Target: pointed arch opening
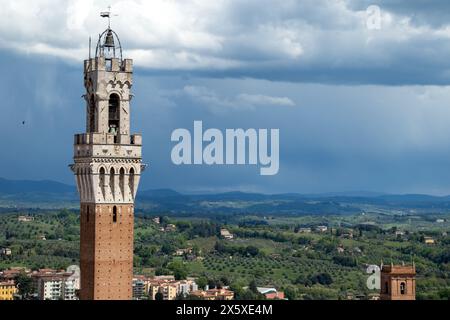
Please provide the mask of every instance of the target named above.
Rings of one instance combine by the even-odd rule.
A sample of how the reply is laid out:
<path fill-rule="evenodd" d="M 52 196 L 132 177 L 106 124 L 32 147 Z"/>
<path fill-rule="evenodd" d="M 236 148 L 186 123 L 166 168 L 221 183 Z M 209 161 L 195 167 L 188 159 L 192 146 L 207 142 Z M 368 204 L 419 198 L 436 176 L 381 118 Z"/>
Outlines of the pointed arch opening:
<path fill-rule="evenodd" d="M 103 198 L 105 198 L 105 178 L 106 172 L 105 168 L 101 167 L 99 173 L 99 186 L 102 193 Z"/>
<path fill-rule="evenodd" d="M 134 190 L 135 180 L 135 172 L 134 168 L 131 168 L 129 174 L 129 188 L 131 196 L 134 200 L 134 196 L 135 192 Z"/>
<path fill-rule="evenodd" d="M 111 168 L 110 171 L 109 183 L 112 197 L 115 198 L 115 172 L 114 168 Z"/>
<path fill-rule="evenodd" d="M 125 169 L 122 167 L 119 172 L 119 184 L 120 192 L 125 201 Z"/>
<path fill-rule="evenodd" d="M 108 125 L 108 131 L 109 133 L 114 135 L 114 143 L 118 143 L 118 137 L 120 129 L 120 97 L 115 93 L 114 93 L 110 95 L 109 102 L 109 111 L 108 116 L 109 114 Z"/>

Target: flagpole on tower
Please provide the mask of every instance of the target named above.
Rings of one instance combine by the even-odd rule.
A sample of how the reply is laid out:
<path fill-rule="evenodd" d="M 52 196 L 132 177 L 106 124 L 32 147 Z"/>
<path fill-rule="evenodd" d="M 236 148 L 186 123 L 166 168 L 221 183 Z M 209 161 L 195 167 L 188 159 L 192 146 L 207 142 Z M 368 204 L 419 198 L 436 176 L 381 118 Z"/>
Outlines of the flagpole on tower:
<path fill-rule="evenodd" d="M 111 29 L 111 14 L 112 16 L 111 6 L 108 6 L 108 11 L 101 12 L 100 15 L 103 18 L 108 18 L 108 29 Z M 113 15 L 116 16 L 118 15 Z"/>

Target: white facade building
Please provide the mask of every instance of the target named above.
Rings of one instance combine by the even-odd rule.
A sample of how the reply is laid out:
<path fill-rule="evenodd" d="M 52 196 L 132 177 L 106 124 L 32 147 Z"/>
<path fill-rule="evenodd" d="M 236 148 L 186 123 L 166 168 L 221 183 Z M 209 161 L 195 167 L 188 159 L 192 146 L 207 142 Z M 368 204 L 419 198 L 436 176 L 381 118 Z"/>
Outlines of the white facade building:
<path fill-rule="evenodd" d="M 70 277 L 70 274 L 63 273 L 65 274 L 46 274 L 37 276 L 37 282 L 38 296 L 39 300 L 78 300 L 76 293 L 76 279 Z"/>

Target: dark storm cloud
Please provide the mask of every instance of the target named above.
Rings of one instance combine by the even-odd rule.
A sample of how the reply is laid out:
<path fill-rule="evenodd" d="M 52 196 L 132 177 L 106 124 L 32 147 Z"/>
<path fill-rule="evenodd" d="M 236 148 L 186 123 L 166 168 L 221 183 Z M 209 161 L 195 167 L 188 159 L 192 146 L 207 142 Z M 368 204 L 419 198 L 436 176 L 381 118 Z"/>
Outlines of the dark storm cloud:
<path fill-rule="evenodd" d="M 121 12 L 120 16 L 114 19 L 114 26 L 117 30 L 125 47 L 125 54 L 134 58 L 137 66 L 146 69 L 152 74 L 221 78 L 227 77 L 265 79 L 276 81 L 307 82 L 338 84 L 375 84 L 392 85 L 431 84 L 444 85 L 450 83 L 450 34 L 448 27 L 449 5 L 447 1 L 329 1 L 325 0 L 283 1 L 262 0 L 213 2 L 207 1 L 187 1 L 173 2 L 156 0 L 149 2 L 130 1 L 124 2 L 112 2 L 113 10 Z M 69 1 L 64 5 L 56 5 L 56 0 L 34 1 L 31 6 L 28 1 L 18 0 L 13 3 L 5 2 L 0 13 L 0 47 L 8 50 L 62 57 L 69 61 L 79 63 L 87 54 L 87 38 L 105 28 L 105 22 L 97 17 L 104 3 L 91 1 L 81 2 Z M 371 5 L 379 5 L 381 12 L 380 29 L 374 30 L 367 27 L 368 16 L 366 10 Z"/>
<path fill-rule="evenodd" d="M 138 67 L 135 74 L 134 98 L 132 104 L 132 131 L 144 133 L 144 161 L 150 165 L 142 180 L 142 188 L 172 188 L 184 191 L 217 191 L 236 190 L 270 192 L 315 192 L 361 190 L 400 192 L 450 193 L 450 170 L 447 164 L 450 154 L 448 146 L 450 110 L 448 104 L 450 93 L 447 87 L 413 86 L 394 87 L 378 86 L 344 86 L 275 82 L 251 79 L 220 79 L 174 76 L 150 76 Z M 67 165 L 71 163 L 73 134 L 84 131 L 85 119 L 81 67 L 68 66 L 60 60 L 1 53 L 1 66 L 7 76 L 0 79 L 1 111 L 7 116 L 0 118 L 0 144 L 3 149 L 0 176 L 17 179 L 52 179 L 73 184 L 73 177 Z M 202 120 L 206 128 L 280 128 L 280 173 L 272 177 L 261 177 L 257 167 L 174 166 L 169 157 L 173 146 L 170 139 L 171 132 L 178 128 L 192 129 L 194 120 Z"/>
<path fill-rule="evenodd" d="M 129 2 L 120 16 L 133 16 L 132 21 L 116 20 L 114 25 L 122 39 L 126 52 L 136 63 L 132 107 L 132 131 L 144 133 L 144 161 L 150 165 L 142 180 L 142 188 L 172 188 L 184 191 L 213 191 L 236 190 L 270 192 L 317 192 L 362 190 L 450 194 L 449 101 L 450 61 L 450 36 L 445 27 L 445 2 L 433 2 L 436 9 L 420 10 L 421 2 L 405 1 L 381 2 L 382 17 L 381 30 L 367 30 L 365 7 L 375 3 L 336 1 L 283 1 L 274 6 L 272 1 L 177 2 L 173 5 L 166 1 Z M 0 13 L 0 24 L 9 25 L 8 36 L 0 31 L 0 67 L 4 75 L 0 79 L 1 111 L 4 116 L 0 118 L 0 143 L 2 151 L 0 176 L 17 179 L 53 179 L 73 184 L 73 175 L 66 166 L 72 162 L 73 134 L 85 131 L 85 106 L 81 97 L 83 90 L 82 59 L 88 56 L 86 45 L 89 34 L 104 29 L 95 7 L 88 11 L 75 7 L 73 24 L 66 25 L 66 8 L 60 7 L 52 13 L 52 0 L 41 2 L 7 2 Z M 178 128 L 192 129 L 194 120 L 202 120 L 206 128 L 280 128 L 280 173 L 272 177 L 261 177 L 257 167 L 174 166 L 170 160 L 172 131 Z M 42 13 L 52 23 L 34 22 L 34 9 Z M 28 25 L 20 24 L 26 18 Z"/>

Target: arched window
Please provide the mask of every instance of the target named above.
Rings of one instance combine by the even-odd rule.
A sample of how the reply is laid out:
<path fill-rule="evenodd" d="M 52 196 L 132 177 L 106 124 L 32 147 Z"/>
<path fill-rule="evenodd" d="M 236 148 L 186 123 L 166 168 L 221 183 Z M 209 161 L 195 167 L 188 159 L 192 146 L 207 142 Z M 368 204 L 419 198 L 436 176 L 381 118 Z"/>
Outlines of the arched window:
<path fill-rule="evenodd" d="M 134 168 L 131 168 L 129 174 L 129 188 L 131 195 L 132 198 L 134 198 L 134 187 L 135 173 Z"/>
<path fill-rule="evenodd" d="M 95 98 L 93 94 L 90 96 L 89 103 L 89 125 L 88 132 L 92 133 L 97 131 L 96 125 L 97 113 Z"/>
<path fill-rule="evenodd" d="M 114 168 L 111 168 L 110 173 L 110 179 L 109 183 L 111 192 L 113 198 L 115 198 L 115 180 L 114 182 L 115 176 L 115 172 Z"/>
<path fill-rule="evenodd" d="M 405 282 L 401 282 L 400 285 L 400 293 L 403 295 L 407 294 L 406 293 L 406 284 Z"/>
<path fill-rule="evenodd" d="M 124 168 L 121 168 L 119 174 L 119 182 L 120 192 L 123 198 L 125 198 L 125 172 Z"/>
<path fill-rule="evenodd" d="M 100 168 L 99 177 L 99 186 L 103 196 L 104 199 L 105 195 L 105 176 L 106 172 L 104 168 Z"/>
<path fill-rule="evenodd" d="M 114 141 L 115 143 L 119 143 L 117 137 L 119 133 L 120 129 L 120 99 L 118 95 L 114 93 L 110 95 L 109 102 L 109 111 L 108 132 L 115 135 Z"/>
<path fill-rule="evenodd" d="M 117 221 L 117 208 L 115 205 L 113 208 L 113 223 L 116 223 Z"/>

